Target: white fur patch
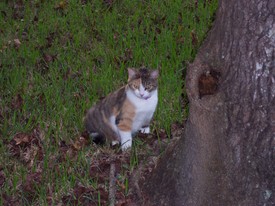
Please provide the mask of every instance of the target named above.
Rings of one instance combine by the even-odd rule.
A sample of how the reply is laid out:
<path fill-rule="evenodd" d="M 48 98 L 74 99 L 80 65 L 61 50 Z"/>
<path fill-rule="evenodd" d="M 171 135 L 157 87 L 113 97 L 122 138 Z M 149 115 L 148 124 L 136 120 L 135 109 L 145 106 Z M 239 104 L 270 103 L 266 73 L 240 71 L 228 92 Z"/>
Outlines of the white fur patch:
<path fill-rule="evenodd" d="M 145 134 L 149 134 L 150 132 L 150 127 L 148 126 L 149 127 L 144 127 L 139 130 L 141 133 Z"/>
<path fill-rule="evenodd" d="M 131 132 L 119 131 L 120 136 L 121 140 L 121 147 L 122 151 L 126 151 L 129 147 L 130 149 L 132 145 L 132 136 Z"/>
<path fill-rule="evenodd" d="M 150 122 L 152 118 L 156 108 L 158 100 L 158 91 L 156 90 L 152 92 L 151 91 L 150 98 L 146 99 L 143 99 L 137 96 L 132 90 L 128 90 L 127 93 L 127 97 L 132 104 L 134 104 L 134 105 L 136 109 L 136 115 L 134 119 L 132 129 L 132 133 L 134 133 L 141 129 L 144 125 L 148 125 Z"/>

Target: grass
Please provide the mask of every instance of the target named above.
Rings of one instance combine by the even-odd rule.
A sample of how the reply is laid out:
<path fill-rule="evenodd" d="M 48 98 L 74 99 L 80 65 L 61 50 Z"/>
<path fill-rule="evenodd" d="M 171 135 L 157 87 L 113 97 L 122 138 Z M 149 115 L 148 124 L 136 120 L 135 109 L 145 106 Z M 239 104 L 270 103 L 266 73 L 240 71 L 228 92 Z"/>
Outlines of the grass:
<path fill-rule="evenodd" d="M 97 0 L 93 1 L 76 0 L 66 1 L 40 1 L 36 0 L 24 1 L 0 1 L 0 136 L 0 170 L 5 178 L 1 193 L 24 205 L 33 204 L 48 205 L 50 196 L 53 204 L 57 204 L 79 182 L 88 187 L 97 188 L 96 181 L 90 179 L 89 172 L 95 149 L 90 146 L 83 147 L 76 154 L 68 148 L 69 144 L 73 145 L 84 129 L 82 119 L 86 111 L 95 101 L 125 84 L 127 80 L 126 67 L 135 67 L 146 66 L 159 69 L 161 74 L 159 81 L 159 103 L 155 116 L 153 126 L 156 130 L 163 129 L 169 134 L 171 125 L 175 122 L 181 122 L 185 117 L 187 108 L 183 108 L 181 98 L 184 81 L 183 76 L 186 63 L 193 59 L 212 22 L 212 18 L 217 6 L 217 0 L 199 1 L 197 5 L 194 0 L 158 1 L 101 1 Z M 17 133 L 32 134 L 35 129 L 39 131 L 39 137 L 42 143 L 32 145 L 28 151 L 21 147 L 20 157 L 13 157 L 8 146 Z M 29 174 L 40 175 L 34 190 L 32 185 L 26 185 L 28 178 L 36 179 Z M 138 155 L 134 151 L 130 163 L 131 167 L 139 164 Z M 42 160 L 37 157 L 39 149 L 44 152 Z M 101 191 L 96 198 L 104 205 L 100 197 Z M 137 141 L 138 149 L 142 148 L 142 144 Z M 66 155 L 62 155 L 61 149 L 66 150 Z M 31 156 L 26 160 L 25 154 Z M 28 195 L 27 186 L 31 188 Z M 36 155 L 30 153 L 36 151 Z M 64 147 L 60 146 L 63 141 Z M 32 147 L 37 146 L 38 150 Z"/>

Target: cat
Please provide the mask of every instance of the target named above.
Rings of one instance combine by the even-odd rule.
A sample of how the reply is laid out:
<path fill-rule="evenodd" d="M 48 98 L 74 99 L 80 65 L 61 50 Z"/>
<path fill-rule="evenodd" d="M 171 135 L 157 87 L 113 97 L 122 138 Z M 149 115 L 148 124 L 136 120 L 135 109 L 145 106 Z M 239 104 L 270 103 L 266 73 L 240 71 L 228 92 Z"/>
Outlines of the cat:
<path fill-rule="evenodd" d="M 149 125 L 157 106 L 158 100 L 158 78 L 159 74 L 158 70 L 150 70 L 146 68 L 140 68 L 139 70 L 132 68 L 128 68 L 128 83 L 124 86 L 106 97 L 89 109 L 84 119 L 84 124 L 87 131 L 94 138 L 106 138 L 112 141 L 112 145 L 120 143 L 122 151 L 125 151 L 131 148 L 132 144 L 132 136 L 139 131 L 143 133 L 150 133 L 150 129 Z"/>

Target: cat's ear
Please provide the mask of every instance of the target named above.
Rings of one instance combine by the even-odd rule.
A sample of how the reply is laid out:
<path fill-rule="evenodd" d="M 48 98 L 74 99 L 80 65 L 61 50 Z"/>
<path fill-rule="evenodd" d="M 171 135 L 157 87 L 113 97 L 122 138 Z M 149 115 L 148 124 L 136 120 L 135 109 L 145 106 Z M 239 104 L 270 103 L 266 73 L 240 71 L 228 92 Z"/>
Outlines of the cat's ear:
<path fill-rule="evenodd" d="M 133 68 L 128 68 L 128 80 L 132 79 L 136 73 L 136 70 Z"/>
<path fill-rule="evenodd" d="M 150 77 L 153 79 L 157 79 L 159 75 L 159 71 L 158 70 L 155 70 L 151 71 Z"/>

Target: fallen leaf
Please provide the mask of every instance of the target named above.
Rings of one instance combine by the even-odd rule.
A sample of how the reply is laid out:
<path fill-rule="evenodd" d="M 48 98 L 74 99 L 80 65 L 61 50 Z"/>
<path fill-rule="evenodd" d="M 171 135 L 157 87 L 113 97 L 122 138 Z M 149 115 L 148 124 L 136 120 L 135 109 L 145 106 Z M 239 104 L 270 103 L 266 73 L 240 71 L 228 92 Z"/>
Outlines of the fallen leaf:
<path fill-rule="evenodd" d="M 180 44 L 184 44 L 185 40 L 184 37 L 181 37 L 177 39 L 177 43 Z"/>
<path fill-rule="evenodd" d="M 198 0 L 196 0 L 194 1 L 195 7 L 197 10 L 198 8 Z"/>
<path fill-rule="evenodd" d="M 108 7 L 110 7 L 108 8 L 112 7 L 115 2 L 115 0 L 103 0 L 104 4 Z"/>
<path fill-rule="evenodd" d="M 55 34 L 56 33 L 53 32 L 49 33 L 49 34 L 46 38 L 47 42 L 46 47 L 48 48 L 52 46 L 55 38 Z"/>
<path fill-rule="evenodd" d="M 97 200 L 97 195 L 96 191 L 92 188 L 86 187 L 78 183 L 74 188 L 72 192 L 68 195 L 62 197 L 62 202 L 67 205 L 96 205 L 95 203 Z"/>
<path fill-rule="evenodd" d="M 191 32 L 192 44 L 193 46 L 197 46 L 198 42 L 198 38 L 196 33 L 195 30 L 192 30 Z"/>
<path fill-rule="evenodd" d="M 34 21 L 35 23 L 39 21 L 37 20 L 39 20 L 37 15 L 35 15 L 33 19 L 33 23 Z"/>
<path fill-rule="evenodd" d="M 1 201 L 2 199 L 3 206 L 12 206 L 10 205 L 15 206 L 19 206 L 21 205 L 19 200 L 18 199 L 18 198 L 13 197 L 15 196 L 8 195 L 4 192 L 2 193 L 1 191 L 0 196 L 1 199 L 2 197 Z"/>
<path fill-rule="evenodd" d="M 20 45 L 21 45 L 21 43 L 19 39 L 15 39 L 13 40 L 14 42 L 14 47 L 17 49 L 19 49 Z"/>
<path fill-rule="evenodd" d="M 23 31 L 21 37 L 23 40 L 28 40 L 28 33 L 25 31 Z"/>
<path fill-rule="evenodd" d="M 87 0 L 81 0 L 81 4 L 83 5 L 87 4 Z"/>
<path fill-rule="evenodd" d="M 42 173 L 40 172 L 36 172 L 32 173 L 29 173 L 27 176 L 25 181 L 22 186 L 22 191 L 24 192 L 24 196 L 28 199 L 29 202 L 35 201 L 33 200 L 38 196 L 37 189 L 41 184 L 42 180 Z"/>
<path fill-rule="evenodd" d="M 166 139 L 168 137 L 167 134 L 164 129 L 160 129 L 158 132 L 158 135 L 161 140 Z"/>
<path fill-rule="evenodd" d="M 182 136 L 184 125 L 184 123 L 176 122 L 175 122 L 171 124 L 171 133 L 170 131 L 171 135 L 171 138 L 177 138 Z"/>
<path fill-rule="evenodd" d="M 13 138 L 14 142 L 15 140 L 15 145 L 20 145 L 24 144 L 29 143 L 32 138 L 33 137 L 29 134 L 23 133 L 17 133 Z"/>
<path fill-rule="evenodd" d="M 38 154 L 40 150 L 40 148 L 39 147 L 35 145 L 31 145 L 31 147 L 27 147 L 23 153 L 22 156 L 23 161 L 27 163 L 28 163 L 28 167 L 31 168 L 32 168 L 32 167 L 34 163 L 34 161 L 38 155 Z"/>
<path fill-rule="evenodd" d="M 23 19 L 24 17 L 24 12 L 25 8 L 23 0 L 16 0 L 18 1 L 14 1 L 14 3 L 12 7 L 13 11 L 13 15 L 12 15 L 14 19 Z"/>
<path fill-rule="evenodd" d="M 18 94 L 14 97 L 13 98 L 11 103 L 11 107 L 14 109 L 19 110 L 22 108 L 23 104 L 23 99 L 21 95 L 19 94 Z"/>
<path fill-rule="evenodd" d="M 32 133 L 17 133 L 9 143 L 8 146 L 9 150 L 13 157 L 18 157 L 23 163 L 27 163 L 28 167 L 32 167 L 36 159 L 37 164 L 43 160 L 44 156 L 43 148 L 41 144 L 41 133 L 38 132 L 39 128 L 35 128 Z"/>
<path fill-rule="evenodd" d="M 59 141 L 59 158 L 58 158 L 60 162 L 67 161 L 65 160 L 69 157 L 71 159 L 75 158 L 77 153 L 77 149 L 75 149 L 73 145 L 69 144 L 68 146 L 65 141 L 61 141 L 60 143 Z"/>
<path fill-rule="evenodd" d="M 124 52 L 124 60 L 125 62 L 133 59 L 133 52 L 131 48 L 126 48 L 126 50 Z"/>
<path fill-rule="evenodd" d="M 47 63 L 49 63 L 55 61 L 55 60 L 57 56 L 57 55 L 44 54 L 43 57 L 44 61 Z"/>
<path fill-rule="evenodd" d="M 57 4 L 56 4 L 54 8 L 57 10 L 63 10 L 67 7 L 68 3 L 68 2 L 64 0 L 65 1 L 61 1 Z"/>
<path fill-rule="evenodd" d="M 1 168 L 0 170 L 0 188 L 3 187 L 4 184 L 6 179 L 5 176 L 4 172 Z"/>
<path fill-rule="evenodd" d="M 83 195 L 86 193 L 92 192 L 90 191 L 92 190 L 88 188 L 83 186 L 84 185 L 79 184 L 78 183 L 75 187 L 73 192 L 75 197 L 78 199 Z"/>

